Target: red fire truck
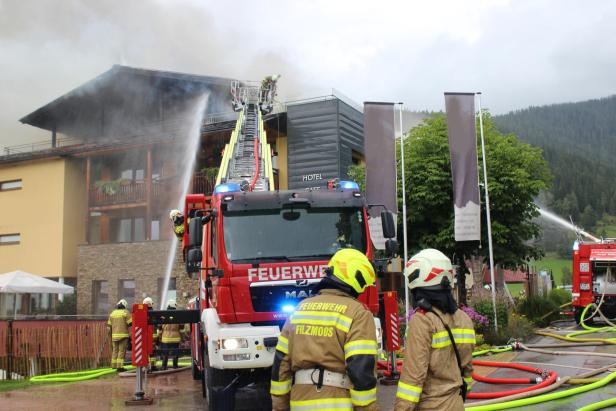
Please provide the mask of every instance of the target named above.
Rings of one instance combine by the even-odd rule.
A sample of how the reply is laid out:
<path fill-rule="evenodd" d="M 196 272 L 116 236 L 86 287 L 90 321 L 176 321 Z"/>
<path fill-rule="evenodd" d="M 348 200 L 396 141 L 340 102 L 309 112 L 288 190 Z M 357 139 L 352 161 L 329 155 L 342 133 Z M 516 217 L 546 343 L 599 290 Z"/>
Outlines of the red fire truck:
<path fill-rule="evenodd" d="M 258 99 L 267 94 L 235 85 L 233 106 L 241 108 L 236 127 L 225 150 L 213 195 L 193 194 L 186 197 L 184 213 L 185 219 L 183 244 L 187 271 L 199 278 L 199 295 L 192 303 L 192 308 L 199 311 L 200 322 L 192 325 L 193 378 L 202 379 L 203 391 L 211 409 L 233 409 L 235 389 L 254 385 L 264 404 L 268 404 L 270 374 L 281 326 L 301 299 L 310 296 L 323 275 L 327 262 L 338 249 L 353 247 L 373 258 L 366 203 L 356 182 L 340 181 L 322 190 L 275 191 L 269 145 L 266 140 L 260 111 L 269 104 Z M 396 250 L 395 231 L 392 213 L 384 211 L 381 216 L 389 254 Z M 380 310 L 377 288 L 372 286 L 360 298 L 375 315 Z M 375 316 L 378 342 L 381 331 L 380 320 Z M 255 410 L 268 406 L 255 404 Z"/>
<path fill-rule="evenodd" d="M 609 317 L 616 315 L 616 244 L 614 240 L 610 239 L 599 242 L 587 242 L 575 241 L 573 249 L 573 281 L 572 288 L 573 304 L 575 311 L 575 320 L 579 323 L 583 309 L 590 303 L 600 304 L 601 311 Z"/>

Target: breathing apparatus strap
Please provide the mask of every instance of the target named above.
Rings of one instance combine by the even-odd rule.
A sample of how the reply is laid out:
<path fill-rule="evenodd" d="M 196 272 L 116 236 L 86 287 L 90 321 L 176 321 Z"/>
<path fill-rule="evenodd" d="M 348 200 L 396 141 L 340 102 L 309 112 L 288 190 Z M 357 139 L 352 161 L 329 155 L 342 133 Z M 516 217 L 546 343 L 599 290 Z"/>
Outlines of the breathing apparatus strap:
<path fill-rule="evenodd" d="M 433 311 L 431 305 L 428 311 L 432 312 L 441 322 L 447 332 L 451 342 L 455 355 L 459 369 L 462 381 L 462 384 L 460 388 L 460 394 L 465 402 L 467 394 L 468 389 L 468 385 L 464 378 L 464 371 L 461 363 L 461 359 L 459 351 L 452 333 L 450 328 L 438 314 L 434 310 Z"/>

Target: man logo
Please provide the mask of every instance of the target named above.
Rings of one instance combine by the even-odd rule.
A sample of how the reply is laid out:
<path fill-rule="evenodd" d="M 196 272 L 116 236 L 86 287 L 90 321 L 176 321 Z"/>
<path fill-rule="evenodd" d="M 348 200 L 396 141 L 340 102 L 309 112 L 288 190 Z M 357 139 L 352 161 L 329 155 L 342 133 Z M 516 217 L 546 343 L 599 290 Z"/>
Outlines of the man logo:
<path fill-rule="evenodd" d="M 312 290 L 302 290 L 300 291 L 286 291 L 285 294 L 285 299 L 303 299 L 312 296 Z"/>
<path fill-rule="evenodd" d="M 296 286 L 300 287 L 304 287 L 309 285 L 307 278 L 302 280 L 296 280 Z"/>

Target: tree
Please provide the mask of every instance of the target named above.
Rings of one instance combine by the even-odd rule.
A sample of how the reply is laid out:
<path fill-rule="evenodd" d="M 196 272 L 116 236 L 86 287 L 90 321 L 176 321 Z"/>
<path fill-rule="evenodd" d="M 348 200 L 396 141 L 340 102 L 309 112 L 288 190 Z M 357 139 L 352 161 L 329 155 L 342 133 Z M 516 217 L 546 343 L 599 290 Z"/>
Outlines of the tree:
<path fill-rule="evenodd" d="M 597 222 L 598 217 L 591 205 L 587 205 L 584 209 L 583 213 L 581 214 L 580 221 L 582 227 L 588 230 L 592 230 Z"/>
<path fill-rule="evenodd" d="M 492 230 L 495 262 L 509 267 L 543 256 L 542 249 L 529 241 L 539 236 L 541 228 L 533 221 L 539 214 L 533 199 L 550 185 L 552 176 L 540 149 L 523 143 L 513 134 L 504 135 L 499 132 L 488 114 L 484 113 L 484 127 L 491 206 Z M 446 116 L 439 114 L 425 120 L 423 124 L 414 128 L 405 139 L 405 161 L 407 196 L 407 221 L 409 228 L 409 250 L 415 250 L 430 247 L 439 249 L 449 255 L 454 253 L 456 246 L 454 239 L 454 216 L 451 171 L 447 132 Z M 485 206 L 482 194 L 482 248 L 478 251 L 486 257 L 488 252 L 487 231 L 485 221 Z M 479 152 L 479 165 L 482 160 Z"/>

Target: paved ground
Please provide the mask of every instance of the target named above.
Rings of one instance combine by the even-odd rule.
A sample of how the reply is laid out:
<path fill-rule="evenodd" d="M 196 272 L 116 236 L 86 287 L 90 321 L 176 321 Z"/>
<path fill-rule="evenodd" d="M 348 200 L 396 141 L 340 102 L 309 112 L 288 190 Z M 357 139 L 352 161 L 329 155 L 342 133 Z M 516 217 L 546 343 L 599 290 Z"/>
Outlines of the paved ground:
<path fill-rule="evenodd" d="M 125 409 L 124 400 L 130 397 L 134 390 L 134 378 L 122 378 L 114 376 L 84 382 L 42 386 L 0 393 L 0 410 L 35 410 L 42 406 L 48 410 L 61 410 L 84 409 L 89 411 Z M 158 409 L 205 410 L 204 402 L 201 396 L 201 386 L 199 381 L 193 381 L 189 371 L 148 379 L 146 390 L 148 394 L 154 398 L 154 406 L 146 407 L 130 407 L 135 410 Z M 494 361 L 512 361 L 557 371 L 561 376 L 574 375 L 616 362 L 614 358 L 579 356 L 555 356 L 526 352 L 505 353 L 482 359 Z M 577 395 L 569 398 L 533 406 L 517 408 L 515 410 L 574 410 L 587 404 L 616 396 L 616 384 L 612 384 L 585 394 Z M 396 388 L 378 385 L 378 402 L 382 410 L 389 410 L 392 406 Z M 251 392 L 241 391 L 236 396 L 238 409 L 254 410 L 254 397 Z M 511 370 L 499 370 L 479 368 L 478 372 L 495 376 L 520 377 L 528 374 Z M 562 350 L 591 351 L 616 353 L 616 346 L 567 348 Z M 477 382 L 472 391 L 481 392 L 496 390 L 502 390 L 503 386 L 492 386 Z M 536 338 L 532 343 L 554 343 L 553 338 Z M 517 386 L 507 386 L 512 389 Z"/>

